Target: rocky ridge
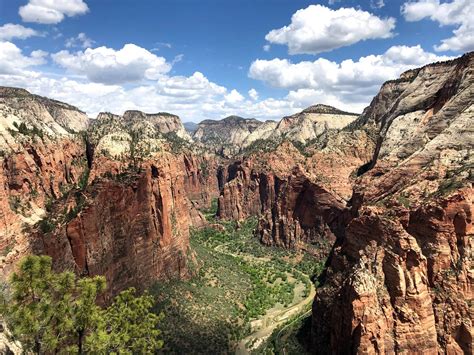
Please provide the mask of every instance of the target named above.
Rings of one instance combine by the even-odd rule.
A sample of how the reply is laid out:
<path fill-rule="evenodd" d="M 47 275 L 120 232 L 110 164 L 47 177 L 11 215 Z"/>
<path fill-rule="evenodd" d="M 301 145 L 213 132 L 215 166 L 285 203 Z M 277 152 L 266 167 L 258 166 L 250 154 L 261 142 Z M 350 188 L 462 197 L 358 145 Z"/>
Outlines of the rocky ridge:
<path fill-rule="evenodd" d="M 3 88 L 1 114 L 3 144 L 0 169 L 1 225 L 0 245 L 2 250 L 1 265 L 3 277 L 7 277 L 19 259 L 30 252 L 52 255 L 54 267 L 59 270 L 73 270 L 82 275 L 105 274 L 109 284 L 109 295 L 113 295 L 124 288 L 133 285 L 141 289 L 157 279 L 173 277 L 188 277 L 187 264 L 193 258 L 189 248 L 189 226 L 201 226 L 205 220 L 196 208 L 209 206 L 213 196 L 217 196 L 217 160 L 207 154 L 197 155 L 187 148 L 189 138 L 177 116 L 162 113 L 151 115 L 129 110 L 122 116 L 105 113 L 90 121 L 84 113 L 69 105 L 32 95 L 26 91 L 12 88 Z M 72 124 L 81 131 L 71 130 Z"/>
<path fill-rule="evenodd" d="M 404 73 L 399 80 L 386 83 L 360 118 L 359 126 L 368 125 L 377 128 L 379 137 L 372 162 L 365 168 L 369 169 L 356 182 L 352 200 L 351 213 L 355 218 L 347 224 L 344 237 L 334 246 L 323 280 L 325 285 L 319 290 L 313 306 L 313 336 L 315 348 L 330 352 L 395 353 L 404 351 L 423 353 L 471 353 L 473 344 L 472 271 L 472 216 L 474 211 L 472 199 L 473 137 L 473 85 L 474 55 L 470 53 L 453 61 L 435 64 Z"/>
<path fill-rule="evenodd" d="M 318 104 L 310 107 L 296 114 L 282 118 L 279 122 L 269 120 L 264 122 L 253 119 L 247 119 L 236 116 L 230 116 L 219 121 L 209 120 L 202 121 L 193 135 L 195 141 L 213 149 L 218 153 L 228 158 L 241 154 L 245 154 L 248 149 L 258 150 L 260 145 L 277 145 L 284 141 L 290 141 L 304 145 L 318 139 L 319 136 L 332 130 L 340 130 L 354 121 L 359 115 L 342 111 L 330 106 Z"/>

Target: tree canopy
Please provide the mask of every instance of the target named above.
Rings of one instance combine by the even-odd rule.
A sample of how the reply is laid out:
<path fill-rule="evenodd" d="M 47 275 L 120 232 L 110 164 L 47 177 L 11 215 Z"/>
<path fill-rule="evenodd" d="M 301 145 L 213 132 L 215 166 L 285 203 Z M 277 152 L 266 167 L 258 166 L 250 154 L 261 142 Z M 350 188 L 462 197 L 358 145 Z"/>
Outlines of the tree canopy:
<path fill-rule="evenodd" d="M 20 341 L 25 352 L 32 352 L 36 354 L 54 353 L 65 354 L 81 354 L 85 353 L 104 354 L 151 354 L 162 347 L 161 333 L 157 326 L 162 317 L 151 312 L 154 302 L 152 297 L 146 294 L 136 297 L 136 290 L 132 288 L 121 292 L 107 309 L 97 305 L 97 298 L 106 288 L 105 278 L 101 276 L 79 278 L 72 272 L 53 273 L 51 257 L 45 256 L 29 256 L 21 261 L 18 272 L 13 273 L 10 281 L 1 292 L 0 312 L 7 324 L 14 340 Z"/>

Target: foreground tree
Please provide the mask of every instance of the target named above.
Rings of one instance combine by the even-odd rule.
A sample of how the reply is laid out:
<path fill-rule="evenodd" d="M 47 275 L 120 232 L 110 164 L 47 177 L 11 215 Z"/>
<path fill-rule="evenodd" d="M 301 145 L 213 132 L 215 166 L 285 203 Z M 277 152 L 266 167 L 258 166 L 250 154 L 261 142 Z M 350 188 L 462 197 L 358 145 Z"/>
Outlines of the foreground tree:
<path fill-rule="evenodd" d="M 158 316 L 150 311 L 154 303 L 153 296 L 145 295 L 136 298 L 134 287 L 120 293 L 115 299 L 113 304 L 104 311 L 104 318 L 106 323 L 107 335 L 107 351 L 112 353 L 121 354 L 153 354 L 155 350 L 159 349 L 163 346 L 163 342 L 160 337 L 161 331 L 157 329 L 157 325 L 162 318 L 162 315 Z M 94 352 L 101 352 L 103 342 L 99 339 L 105 335 L 96 333 L 89 337 L 89 344 L 88 348 Z M 95 343 L 99 347 L 94 347 Z"/>
<path fill-rule="evenodd" d="M 163 345 L 157 326 L 161 318 L 151 312 L 153 304 L 153 298 L 147 295 L 137 297 L 133 288 L 119 294 L 107 309 L 101 309 L 96 303 L 98 295 L 106 289 L 105 277 L 98 276 L 91 278 L 78 278 L 72 272 L 53 273 L 51 258 L 46 256 L 28 256 L 20 264 L 18 272 L 13 274 L 10 283 L 1 294 L 0 311 L 11 331 L 13 338 L 21 343 L 25 352 L 32 352 L 36 354 L 53 353 L 76 354 L 90 353 L 105 354 L 114 353 L 119 354 L 152 353 Z"/>

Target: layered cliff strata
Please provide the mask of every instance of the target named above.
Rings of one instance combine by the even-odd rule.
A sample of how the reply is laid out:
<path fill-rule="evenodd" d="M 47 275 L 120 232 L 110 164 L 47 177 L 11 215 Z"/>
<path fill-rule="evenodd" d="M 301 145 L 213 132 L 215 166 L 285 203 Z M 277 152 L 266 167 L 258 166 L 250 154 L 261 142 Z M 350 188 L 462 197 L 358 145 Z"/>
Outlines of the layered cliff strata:
<path fill-rule="evenodd" d="M 474 138 L 473 88 L 474 55 L 470 53 L 453 61 L 431 65 L 404 73 L 399 80 L 387 82 L 354 127 L 368 126 L 377 129 L 379 137 L 372 162 L 364 168 L 369 170 L 356 182 L 352 205 L 352 213 L 355 217 L 347 226 L 344 236 L 335 246 L 323 278 L 324 284 L 319 290 L 313 306 L 313 332 L 314 350 L 338 353 L 383 353 L 400 352 L 435 353 L 473 353 L 473 321 L 472 294 L 473 200 L 472 178 Z"/>
<path fill-rule="evenodd" d="M 1 276 L 6 277 L 18 259 L 31 251 L 31 240 L 28 236 L 29 229 L 41 219 L 48 201 L 58 198 L 71 186 L 78 184 L 87 169 L 87 162 L 84 138 L 75 132 L 85 130 L 88 124 L 88 117 L 75 107 L 53 100 L 30 94 L 25 90 L 1 87 L 0 92 L 0 246 L 2 253 L 0 260 Z"/>
<path fill-rule="evenodd" d="M 359 167 L 370 162 L 375 146 L 374 140 L 363 130 L 348 132 L 334 129 L 324 132 L 317 143 L 308 145 L 302 149 L 287 140 L 268 151 L 257 151 L 229 165 L 224 171 L 218 211 L 218 217 L 225 219 L 241 220 L 253 215 L 259 216 L 258 233 L 262 242 L 267 245 L 273 245 L 295 249 L 310 247 L 317 255 L 326 256 L 337 238 L 341 236 L 350 217 L 346 205 L 350 198 L 353 184 Z"/>
<path fill-rule="evenodd" d="M 262 146 L 271 145 L 277 145 L 284 141 L 290 141 L 303 145 L 318 139 L 320 135 L 332 130 L 340 130 L 356 120 L 359 115 L 342 111 L 330 106 L 318 104 L 310 107 L 296 114 L 282 118 L 279 122 L 269 120 L 264 122 L 253 119 L 247 119 L 236 116 L 230 116 L 221 120 L 206 120 L 199 123 L 197 129 L 193 135 L 195 142 L 200 143 L 226 157 L 232 157 L 240 153 L 248 154 L 248 150 L 259 150 Z"/>
<path fill-rule="evenodd" d="M 201 226 L 205 221 L 197 208 L 209 206 L 213 197 L 217 196 L 217 161 L 208 155 L 195 155 L 189 148 L 179 117 L 167 114 L 148 115 L 137 111 L 128 111 L 122 116 L 101 113 L 96 120 L 89 120 L 85 114 L 70 105 L 29 94 L 26 90 L 3 87 L 0 91 L 0 141 L 1 145 L 0 186 L 0 237 L 2 277 L 8 277 L 18 259 L 31 252 L 52 255 L 55 268 L 73 270 L 82 275 L 105 274 L 109 285 L 109 296 L 128 286 L 145 287 L 155 279 L 187 276 L 187 261 L 189 257 L 189 226 Z"/>
<path fill-rule="evenodd" d="M 174 156 L 165 154 L 141 166 L 139 170 L 125 173 L 107 178 L 99 178 L 83 191 L 75 191 L 56 205 L 41 225 L 35 236 L 35 253 L 52 255 L 56 269 L 72 269 L 82 275 L 105 275 L 109 285 L 108 291 L 113 294 L 129 286 L 134 286 L 140 289 L 148 285 L 154 280 L 173 277 L 186 277 L 187 272 L 186 268 L 189 244 L 189 228 L 191 224 L 190 208 L 184 184 L 185 176 Z"/>

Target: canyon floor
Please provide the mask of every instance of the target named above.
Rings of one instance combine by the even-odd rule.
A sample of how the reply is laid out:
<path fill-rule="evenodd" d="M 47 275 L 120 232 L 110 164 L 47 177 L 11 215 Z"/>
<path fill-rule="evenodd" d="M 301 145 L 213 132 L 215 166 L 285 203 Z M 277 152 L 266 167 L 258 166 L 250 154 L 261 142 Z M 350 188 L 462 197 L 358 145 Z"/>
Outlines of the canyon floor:
<path fill-rule="evenodd" d="M 263 246 L 255 236 L 257 221 L 254 217 L 238 223 L 215 220 L 216 209 L 203 211 L 211 226 L 191 231 L 190 242 L 194 253 L 189 255 L 190 263 L 196 262 L 196 275 L 189 280 L 174 280 L 163 282 L 158 282 L 151 287 L 151 292 L 157 299 L 156 313 L 164 312 L 165 317 L 164 322 L 167 326 L 164 331 L 165 343 L 164 353 L 199 353 L 203 354 L 218 353 L 227 353 L 246 354 L 264 351 L 269 338 L 288 324 L 307 314 L 315 295 L 315 288 L 311 279 L 317 276 L 322 269 L 324 263 L 315 263 L 313 257 L 301 251 L 295 252 Z M 299 344 L 298 353 L 306 352 L 303 345 Z"/>

